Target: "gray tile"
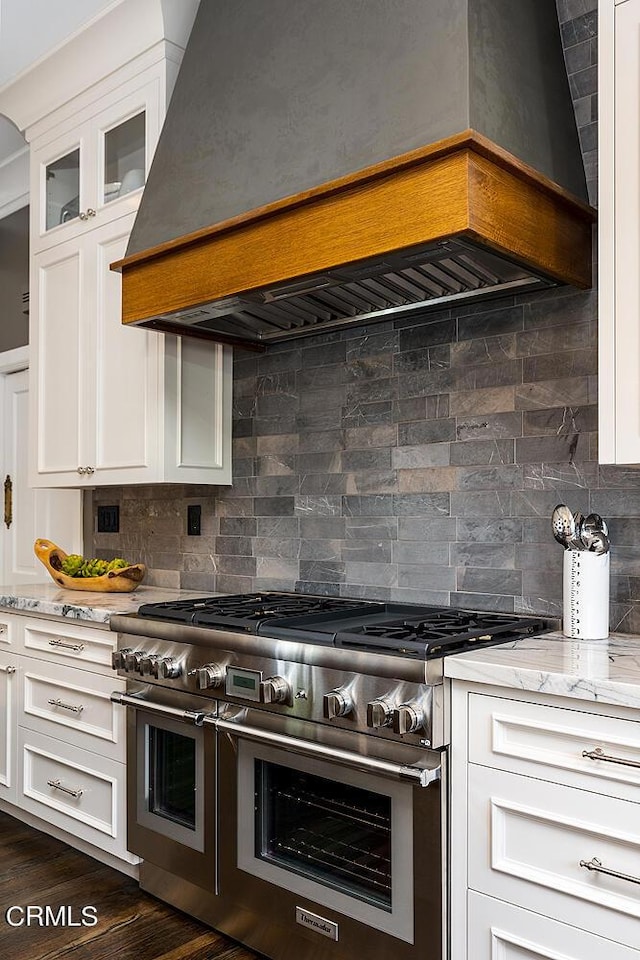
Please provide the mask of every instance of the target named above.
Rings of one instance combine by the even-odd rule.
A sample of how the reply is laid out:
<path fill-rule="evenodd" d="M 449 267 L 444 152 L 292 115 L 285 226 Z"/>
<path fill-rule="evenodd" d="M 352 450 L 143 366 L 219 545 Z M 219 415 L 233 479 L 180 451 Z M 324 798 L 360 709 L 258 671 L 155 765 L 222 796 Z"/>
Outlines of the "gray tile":
<path fill-rule="evenodd" d="M 461 466 L 479 464 L 506 464 L 513 463 L 515 455 L 514 439 L 497 439 L 495 440 L 478 440 L 458 441 L 450 446 L 450 456 L 451 464 Z"/>
<path fill-rule="evenodd" d="M 377 563 L 350 561 L 345 564 L 345 573 L 347 583 L 387 587 L 393 587 L 397 585 L 397 566 L 389 563 Z"/>
<path fill-rule="evenodd" d="M 319 516 L 336 516 L 340 515 L 342 506 L 342 497 L 338 496 L 328 496 L 319 495 L 315 496 L 307 495 L 299 495 L 295 500 L 295 514 L 300 517 Z"/>
<path fill-rule="evenodd" d="M 454 567 L 427 564 L 398 564 L 398 587 L 415 590 L 448 591 L 455 589 L 456 585 L 456 572 Z"/>
<path fill-rule="evenodd" d="M 597 430 L 598 422 L 598 412 L 595 404 L 579 407 L 553 407 L 549 409 L 525 411 L 523 418 L 523 436 L 548 436 L 569 435 L 580 433 L 588 433 Z"/>
<path fill-rule="evenodd" d="M 396 516 L 429 517 L 448 516 L 450 512 L 450 494 L 443 492 L 418 494 L 410 493 L 401 493 L 393 495 L 393 511 Z"/>
<path fill-rule="evenodd" d="M 300 537 L 310 539 L 344 539 L 345 535 L 345 525 L 347 522 L 344 517 L 338 516 L 304 516 L 299 520 L 300 528 Z"/>
<path fill-rule="evenodd" d="M 257 496 L 263 499 L 269 497 L 282 497 L 288 495 L 292 495 L 297 493 L 300 485 L 299 477 L 295 474 L 279 475 L 272 475 L 260 476 L 255 479 L 254 489 Z"/>
<path fill-rule="evenodd" d="M 514 596 L 520 596 L 522 592 L 523 580 L 521 571 L 517 570 L 470 567 L 458 567 L 457 589 L 462 592 Z"/>
<path fill-rule="evenodd" d="M 594 349 L 596 345 L 596 323 L 566 323 L 558 326 L 551 326 L 523 332 L 516 335 L 517 351 L 519 356 L 526 357 L 548 354 L 554 354 L 558 359 L 558 363 L 562 363 L 560 356 L 565 350 L 570 352 L 578 350 Z"/>
<path fill-rule="evenodd" d="M 451 593 L 451 605 L 465 609 L 510 613 L 514 611 L 514 597 L 491 595 L 479 593 L 469 593 L 458 591 Z"/>
<path fill-rule="evenodd" d="M 422 467 L 449 466 L 451 444 L 447 443 L 430 443 L 411 446 L 399 446 L 391 451 L 393 467 L 397 469 L 412 469 Z"/>
<path fill-rule="evenodd" d="M 380 424 L 390 424 L 392 420 L 392 403 L 391 400 L 367 403 L 362 403 L 358 401 L 345 405 L 342 411 L 341 424 L 346 428 L 352 428 Z"/>
<path fill-rule="evenodd" d="M 375 540 L 396 540 L 398 533 L 398 519 L 394 517 L 378 517 L 374 518 L 362 517 L 347 517 L 343 522 L 343 536 L 350 540 L 370 539 Z"/>
<path fill-rule="evenodd" d="M 522 387 L 506 386 L 486 388 L 460 392 L 453 392 L 450 396 L 450 414 L 457 417 L 477 414 L 494 413 L 515 410 L 516 389 L 521 391 Z"/>
<path fill-rule="evenodd" d="M 342 469 L 346 472 L 374 469 L 386 469 L 391 467 L 391 450 L 388 448 L 371 448 L 363 450 L 345 450 L 342 455 Z"/>
<path fill-rule="evenodd" d="M 223 575 L 231 575 L 241 577 L 254 577 L 256 574 L 256 559 L 250 556 L 218 555 L 215 562 L 216 570 L 216 577 Z"/>
<path fill-rule="evenodd" d="M 597 464 L 593 462 L 576 462 L 568 464 L 538 463 L 524 465 L 524 489 L 529 488 L 543 490 L 557 490 L 559 495 L 566 490 L 566 497 L 573 496 L 573 489 L 588 489 L 594 487 L 597 481 Z"/>
<path fill-rule="evenodd" d="M 448 517 L 444 518 L 401 517 L 398 520 L 398 539 L 410 541 L 425 541 L 425 546 L 432 541 L 453 541 L 456 537 L 456 520 Z"/>
<path fill-rule="evenodd" d="M 252 556 L 253 548 L 253 538 L 249 537 L 234 536 L 230 537 L 222 536 L 216 537 L 216 553 L 219 557 L 223 555 L 232 556 L 230 555 Z"/>
<path fill-rule="evenodd" d="M 271 497 L 256 497 L 254 501 L 254 511 L 256 516 L 284 516 L 293 514 L 296 500 L 293 496 L 273 496 Z"/>
<path fill-rule="evenodd" d="M 255 520 L 257 527 L 257 536 L 262 537 L 298 538 L 300 527 L 300 522 L 297 517 L 283 516 L 267 516 L 265 517 L 259 517 Z"/>
<path fill-rule="evenodd" d="M 503 412 L 505 413 L 484 414 L 477 416 L 469 416 L 457 418 L 456 435 L 458 440 L 476 440 L 499 439 L 518 437 L 522 436 L 522 414 L 518 412 Z"/>
<path fill-rule="evenodd" d="M 505 490 L 522 487 L 522 467 L 516 464 L 505 464 L 507 465 L 471 466 L 457 468 L 456 488 L 462 491 L 469 490 Z"/>
<path fill-rule="evenodd" d="M 398 446 L 413 446 L 454 440 L 456 435 L 456 422 L 455 418 L 433 420 L 411 423 L 402 423 L 398 425 Z"/>
<path fill-rule="evenodd" d="M 513 495 L 511 492 L 491 491 L 492 492 L 469 493 L 451 493 L 451 516 L 456 517 L 470 517 L 477 518 L 482 517 L 505 518 L 512 516 L 512 499 Z"/>
<path fill-rule="evenodd" d="M 295 581 L 298 576 L 298 561 L 293 559 L 289 559 L 265 557 L 258 557 L 256 563 L 256 570 L 255 575 L 260 578 L 277 579 L 282 579 L 290 581 Z"/>
<path fill-rule="evenodd" d="M 255 537 L 253 543 L 253 552 L 256 557 L 264 557 L 296 559 L 301 555 L 301 541 L 297 539 L 291 539 L 272 537 Z"/>
<path fill-rule="evenodd" d="M 340 561 L 318 560 L 300 560 L 300 579 L 304 581 L 313 581 L 325 583 L 339 583 L 345 581 L 345 571 L 346 565 Z"/>
<path fill-rule="evenodd" d="M 507 518 L 458 518 L 457 523 L 457 539 L 462 542 L 481 543 L 499 543 L 508 545 L 520 542 L 523 537 L 523 521 L 519 519 Z M 545 522 L 546 538 L 548 539 L 551 530 L 550 521 Z"/>
<path fill-rule="evenodd" d="M 392 562 L 399 564 L 424 565 L 433 566 L 437 565 L 449 568 L 450 562 L 450 545 L 446 542 L 425 542 L 421 540 L 404 540 L 392 542 Z"/>
<path fill-rule="evenodd" d="M 300 477 L 300 495 L 340 495 L 347 492 L 348 482 L 348 476 L 336 473 L 332 474 L 310 473 Z"/>
<path fill-rule="evenodd" d="M 397 441 L 397 429 L 395 425 L 389 424 L 363 426 L 344 430 L 344 448 L 348 450 L 362 450 L 374 447 L 394 447 Z"/>
<path fill-rule="evenodd" d="M 462 341 L 451 346 L 451 360 L 452 366 L 470 366 L 478 364 L 486 364 L 513 359 L 517 356 L 516 347 L 516 334 L 505 334 L 503 335 Z"/>
<path fill-rule="evenodd" d="M 348 540 L 342 544 L 342 559 L 347 562 L 363 562 L 390 563 L 392 558 L 392 543 L 388 540 Z"/>
<path fill-rule="evenodd" d="M 523 329 L 524 322 L 522 305 L 513 305 L 504 308 L 464 317 L 458 318 L 458 337 L 460 341 L 468 339 L 475 339 L 502 335 Z"/>
<path fill-rule="evenodd" d="M 300 560 L 322 560 L 335 561 L 339 562 L 343 559 L 342 554 L 342 540 L 338 539 L 303 539 L 300 544 Z"/>
<path fill-rule="evenodd" d="M 482 567 L 504 569 L 512 569 L 516 567 L 515 556 L 515 546 L 504 542 L 496 543 L 489 543 L 476 542 L 472 543 L 456 543 L 452 545 L 451 561 L 454 566 Z"/>
<path fill-rule="evenodd" d="M 345 493 L 349 495 L 365 495 L 381 493 L 395 493 L 399 487 L 396 470 L 383 470 L 365 470 L 348 474 L 345 474 L 346 486 Z"/>
<path fill-rule="evenodd" d="M 587 459 L 589 455 L 588 445 L 589 439 L 589 434 L 563 434 L 556 436 L 516 438 L 516 462 L 525 464 L 547 461 L 553 463 L 571 463 L 577 460 Z"/>
<path fill-rule="evenodd" d="M 343 497 L 343 504 L 344 514 L 347 518 L 352 517 L 369 517 L 390 516 L 394 516 L 394 498 L 392 494 L 365 495 L 365 496 L 352 495 Z"/>
<path fill-rule="evenodd" d="M 224 537 L 238 537 L 249 538 L 255 536 L 257 531 L 257 522 L 255 518 L 251 517 L 224 517 L 220 519 L 220 535 Z"/>

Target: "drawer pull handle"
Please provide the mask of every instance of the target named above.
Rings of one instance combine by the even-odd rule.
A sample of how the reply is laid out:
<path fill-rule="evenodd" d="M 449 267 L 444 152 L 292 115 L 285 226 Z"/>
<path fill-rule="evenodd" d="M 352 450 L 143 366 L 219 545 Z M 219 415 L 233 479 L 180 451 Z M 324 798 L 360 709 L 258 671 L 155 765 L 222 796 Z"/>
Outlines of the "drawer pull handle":
<path fill-rule="evenodd" d="M 579 864 L 582 868 L 600 873 L 640 885 L 640 878 L 639 878 L 603 867 L 601 862 L 597 857 L 593 857 L 590 861 L 581 860 Z"/>
<path fill-rule="evenodd" d="M 55 780 L 48 780 L 47 785 L 52 788 L 60 791 L 76 799 L 80 798 L 84 793 L 83 789 L 73 790 L 62 785 L 59 779 Z"/>
<path fill-rule="evenodd" d="M 61 647 L 67 649 L 73 650 L 75 652 L 82 652 L 84 649 L 84 643 L 70 643 L 63 640 L 59 638 L 55 638 L 48 641 L 51 646 L 57 647 Z"/>
<path fill-rule="evenodd" d="M 636 768 L 640 768 L 640 762 L 616 757 L 605 754 L 599 746 L 590 751 L 584 750 L 582 752 L 582 757 L 591 759 L 592 760 L 600 760 L 616 764 L 628 766 Z"/>
<path fill-rule="evenodd" d="M 84 705 L 74 705 L 68 704 L 64 702 L 58 698 L 54 699 L 49 699 L 47 704 L 54 706 L 79 714 L 84 710 Z"/>

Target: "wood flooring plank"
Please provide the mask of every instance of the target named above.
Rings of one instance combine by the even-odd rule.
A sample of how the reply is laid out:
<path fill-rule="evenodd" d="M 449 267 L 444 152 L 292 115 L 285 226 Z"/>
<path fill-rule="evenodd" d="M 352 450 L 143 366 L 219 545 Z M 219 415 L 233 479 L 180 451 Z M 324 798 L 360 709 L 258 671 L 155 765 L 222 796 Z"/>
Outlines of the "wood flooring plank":
<path fill-rule="evenodd" d="M 140 890 L 136 881 L 0 811 L 0 960 L 112 960 L 116 957 L 120 960 L 260 960 L 260 956 L 201 923 Z M 97 908 L 98 922 L 96 926 L 11 926 L 6 920 L 6 910 L 13 905 L 25 907 L 29 904 L 44 907 L 48 905 L 56 912 L 60 906 L 72 906 L 74 920 L 80 920 L 82 906 L 92 905 Z"/>

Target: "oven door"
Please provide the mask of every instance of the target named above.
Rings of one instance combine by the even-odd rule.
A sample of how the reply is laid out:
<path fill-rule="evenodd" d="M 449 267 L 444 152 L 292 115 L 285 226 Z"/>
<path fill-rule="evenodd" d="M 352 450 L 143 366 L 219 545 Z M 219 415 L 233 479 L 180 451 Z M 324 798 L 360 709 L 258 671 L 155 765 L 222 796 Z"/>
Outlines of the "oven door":
<path fill-rule="evenodd" d="M 111 698 L 127 708 L 127 847 L 129 851 L 170 873 L 207 890 L 215 891 L 215 727 L 204 722 L 215 715 L 216 703 L 147 684 L 130 684 L 126 694 L 114 693 Z"/>
<path fill-rule="evenodd" d="M 232 903 L 223 930 L 276 960 L 307 956 L 315 958 L 367 956 L 367 960 L 441 957 L 443 896 L 441 754 L 305 722 L 249 710 L 228 714 L 218 720 L 220 835 L 220 892 L 225 903 Z"/>

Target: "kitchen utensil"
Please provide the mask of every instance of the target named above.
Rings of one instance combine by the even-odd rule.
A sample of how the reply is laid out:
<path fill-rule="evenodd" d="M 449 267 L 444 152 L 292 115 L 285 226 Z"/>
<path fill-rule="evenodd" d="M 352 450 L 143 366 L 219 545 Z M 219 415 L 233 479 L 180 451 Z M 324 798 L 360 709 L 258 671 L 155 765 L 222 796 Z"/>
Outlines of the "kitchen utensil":
<path fill-rule="evenodd" d="M 597 555 L 601 555 L 609 552 L 610 548 L 610 542 L 608 536 L 603 532 L 598 532 L 591 534 L 590 541 L 589 552 L 593 552 Z"/>
<path fill-rule="evenodd" d="M 585 544 L 582 538 L 584 527 L 584 517 L 579 510 L 574 513 L 575 534 L 569 548 L 579 550 L 585 549 Z"/>
<path fill-rule="evenodd" d="M 54 543 L 45 539 L 36 539 L 34 546 L 34 552 L 45 567 L 54 581 L 60 586 L 66 589 L 99 592 L 132 592 L 142 581 L 146 573 L 146 568 L 144 564 L 135 564 L 109 572 L 101 576 L 84 578 L 68 576 L 60 568 L 67 554 Z"/>
<path fill-rule="evenodd" d="M 573 514 L 567 506 L 563 504 L 558 504 L 554 509 L 552 515 L 552 528 L 555 539 L 565 547 L 565 549 L 569 549 L 570 543 L 574 541 L 576 531 L 575 520 Z"/>

